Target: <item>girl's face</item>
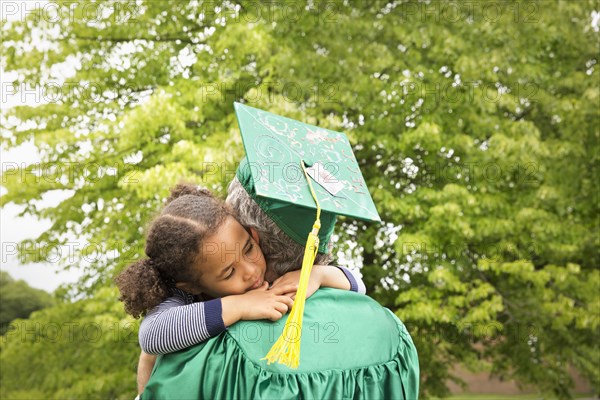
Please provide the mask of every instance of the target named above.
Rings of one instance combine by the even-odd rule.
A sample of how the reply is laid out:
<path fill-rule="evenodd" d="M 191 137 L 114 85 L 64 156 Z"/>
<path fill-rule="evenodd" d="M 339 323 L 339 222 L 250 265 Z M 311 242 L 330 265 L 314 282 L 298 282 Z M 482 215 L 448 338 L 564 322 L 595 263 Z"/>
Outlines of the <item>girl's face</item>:
<path fill-rule="evenodd" d="M 221 297 L 229 295 L 242 294 L 250 290 L 260 287 L 264 283 L 266 268 L 266 262 L 263 254 L 259 246 L 259 237 L 256 231 L 251 228 L 249 233 L 234 217 L 228 217 L 214 234 L 206 237 L 202 242 L 199 257 L 195 266 L 200 274 L 198 289 L 189 292 L 200 291 L 212 297 Z"/>

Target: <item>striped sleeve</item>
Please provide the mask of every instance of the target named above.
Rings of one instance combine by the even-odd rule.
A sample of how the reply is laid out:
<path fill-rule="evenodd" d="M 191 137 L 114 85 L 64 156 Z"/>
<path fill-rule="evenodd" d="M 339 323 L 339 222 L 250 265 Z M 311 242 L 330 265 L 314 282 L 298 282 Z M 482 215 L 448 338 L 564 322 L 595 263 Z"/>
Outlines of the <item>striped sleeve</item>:
<path fill-rule="evenodd" d="M 352 291 L 363 294 L 366 294 L 366 287 L 362 279 L 357 270 L 354 271 L 349 269 L 342 266 L 337 266 L 346 276 L 350 283 L 351 288 L 349 289 Z"/>
<path fill-rule="evenodd" d="M 220 298 L 203 302 L 191 302 L 190 296 L 186 296 L 185 292 L 174 290 L 173 295 L 148 313 L 141 323 L 139 334 L 139 342 L 143 351 L 150 354 L 164 354 L 174 352 L 202 342 L 220 333 L 226 329 L 222 318 L 222 307 Z"/>

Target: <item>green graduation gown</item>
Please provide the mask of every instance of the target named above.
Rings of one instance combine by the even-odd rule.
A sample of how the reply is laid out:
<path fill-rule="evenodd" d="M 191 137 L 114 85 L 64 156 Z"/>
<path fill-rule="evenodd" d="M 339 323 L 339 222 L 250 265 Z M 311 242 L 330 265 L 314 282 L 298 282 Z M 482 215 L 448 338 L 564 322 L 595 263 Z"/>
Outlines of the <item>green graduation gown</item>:
<path fill-rule="evenodd" d="M 227 331 L 207 341 L 187 349 L 159 357 L 141 399 L 349 399 L 403 399 L 414 400 L 418 399 L 419 369 L 417 353 L 411 337 L 402 322 L 390 311 L 367 296 L 349 291 L 322 288 L 307 300 L 302 331 L 300 365 L 296 371 L 278 364 L 267 365 L 266 361 L 261 361 L 282 332 L 286 317 L 276 322 L 264 321 L 242 321 L 229 327 Z"/>

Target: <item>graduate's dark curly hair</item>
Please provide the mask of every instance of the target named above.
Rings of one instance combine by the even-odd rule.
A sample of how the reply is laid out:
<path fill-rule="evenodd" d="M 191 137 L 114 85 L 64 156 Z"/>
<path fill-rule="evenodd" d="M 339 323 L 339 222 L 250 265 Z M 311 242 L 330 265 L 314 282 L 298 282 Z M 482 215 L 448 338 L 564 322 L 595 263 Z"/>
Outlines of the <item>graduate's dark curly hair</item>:
<path fill-rule="evenodd" d="M 172 188 L 163 210 L 151 223 L 147 234 L 145 252 L 147 257 L 132 264 L 116 277 L 115 281 L 121 293 L 120 299 L 124 304 L 126 312 L 136 318 L 141 316 L 171 296 L 170 289 L 177 282 L 185 282 L 191 284 L 198 281 L 198 273 L 192 268 L 198 259 L 201 241 L 210 233 L 214 233 L 229 216 L 235 217 L 232 209 L 221 200 L 214 197 L 208 189 L 185 183 L 181 183 Z"/>

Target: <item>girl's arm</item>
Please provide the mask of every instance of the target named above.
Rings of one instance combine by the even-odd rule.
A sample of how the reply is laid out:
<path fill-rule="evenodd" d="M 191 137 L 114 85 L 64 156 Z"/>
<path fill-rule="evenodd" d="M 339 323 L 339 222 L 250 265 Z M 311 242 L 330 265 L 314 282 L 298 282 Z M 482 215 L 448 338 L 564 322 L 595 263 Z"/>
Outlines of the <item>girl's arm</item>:
<path fill-rule="evenodd" d="M 145 387 L 148 382 L 151 375 L 152 370 L 156 361 L 157 356 L 148 354 L 142 351 L 139 359 L 137 373 L 137 378 L 138 396 L 143 392 Z"/>
<path fill-rule="evenodd" d="M 337 288 L 354 291 L 362 294 L 366 294 L 366 287 L 360 276 L 359 276 L 357 271 L 353 271 L 349 269 L 342 266 L 336 266 L 334 267 L 344 274 L 346 279 L 350 286 L 345 285 L 339 276 L 339 273 L 335 274 L 337 271 L 333 270 L 333 274 L 337 275 L 337 277 L 333 277 L 333 281 L 331 277 L 329 281 L 321 284 L 321 286 L 335 288 Z M 334 286 L 337 284 L 343 284 L 343 287 Z M 330 265 L 325 267 L 331 267 Z"/>
<path fill-rule="evenodd" d="M 293 303 L 292 299 L 284 294 L 298 289 L 294 284 L 285 285 L 274 291 L 267 290 L 269 284 L 265 283 L 262 288 L 252 290 L 240 295 L 227 296 L 204 302 L 193 302 L 193 297 L 178 289 L 174 289 L 174 295 L 149 312 L 142 322 L 139 331 L 139 340 L 142 350 L 149 354 L 164 354 L 174 352 L 202 342 L 223 332 L 227 327 L 240 320 L 250 320 L 269 319 L 274 321 L 279 319 L 291 308 Z"/>
<path fill-rule="evenodd" d="M 355 273 L 344 267 L 340 267 L 331 265 L 313 265 L 306 294 L 307 299 L 317 290 L 321 287 L 327 287 L 345 290 L 351 290 L 359 293 L 366 294 L 366 288 L 361 278 Z M 297 270 L 286 273 L 274 281 L 270 290 L 279 289 L 283 286 L 293 284 L 298 284 L 300 279 L 301 271 Z M 295 292 L 286 293 L 294 298 Z"/>
<path fill-rule="evenodd" d="M 203 302 L 193 302 L 192 297 L 179 289 L 174 289 L 174 296 L 164 301 L 146 315 L 141 324 L 139 332 L 139 340 L 142 350 L 149 354 L 164 354 L 180 350 L 202 342 L 224 331 L 226 327 L 223 321 L 221 298 Z"/>

